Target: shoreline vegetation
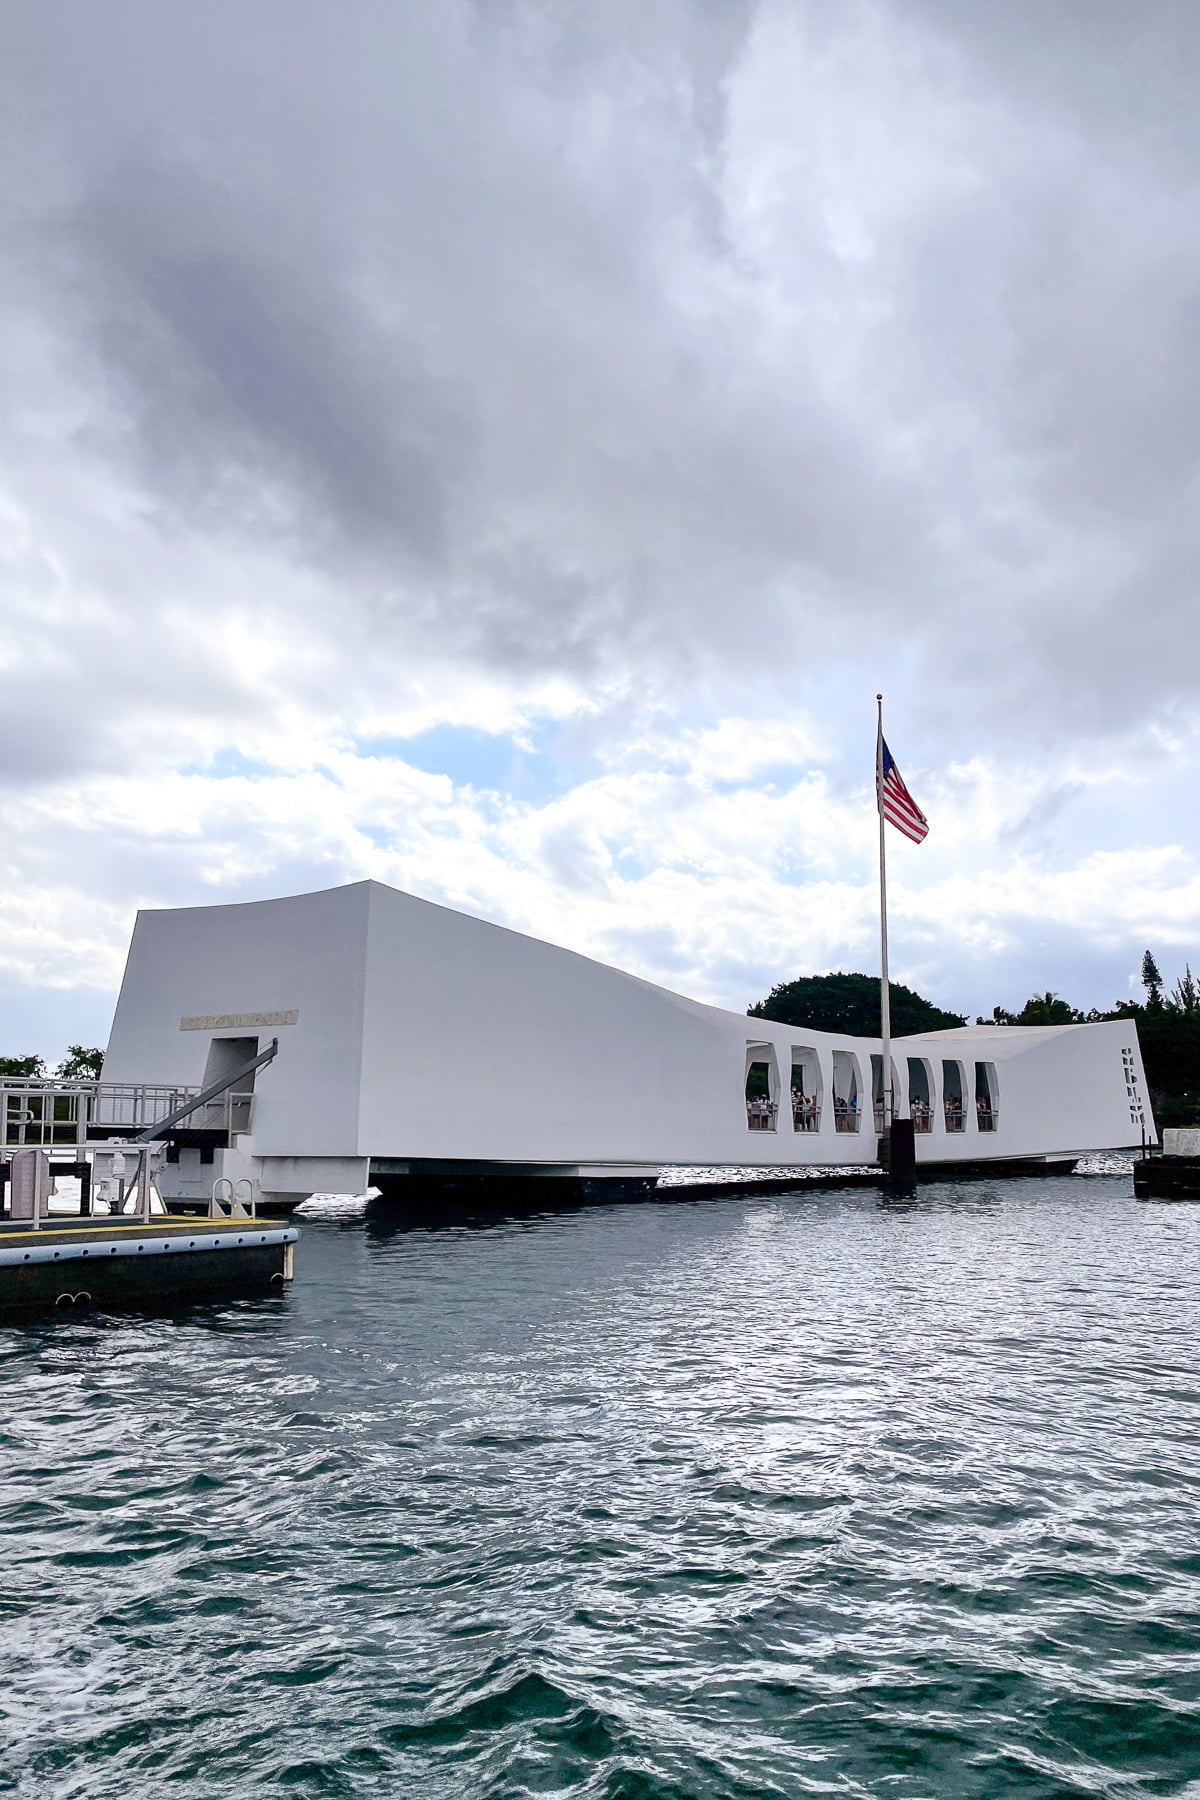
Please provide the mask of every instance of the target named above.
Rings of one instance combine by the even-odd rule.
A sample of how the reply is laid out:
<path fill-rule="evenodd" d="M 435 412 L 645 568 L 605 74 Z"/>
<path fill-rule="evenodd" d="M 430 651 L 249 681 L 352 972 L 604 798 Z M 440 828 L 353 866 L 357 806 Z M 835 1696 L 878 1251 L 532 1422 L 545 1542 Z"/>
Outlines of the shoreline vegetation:
<path fill-rule="evenodd" d="M 48 1071 L 42 1056 L 35 1054 L 0 1057 L 0 1075 L 14 1078 L 92 1081 L 100 1078 L 104 1055 L 104 1049 L 73 1044 L 68 1047 L 67 1054 L 57 1066 Z"/>
<path fill-rule="evenodd" d="M 1079 1010 L 1052 990 L 1032 995 L 1016 1013 L 997 1005 L 990 1016 L 977 1016 L 975 1023 L 1000 1026 L 1054 1026 L 1128 1019 L 1135 1021 L 1157 1126 L 1200 1126 L 1200 991 L 1188 965 L 1169 993 L 1150 949 L 1142 960 L 1141 981 L 1146 993 L 1145 1002 L 1123 1001 L 1106 1010 Z M 765 999 L 748 1007 L 748 1016 L 799 1027 L 873 1037 L 879 1034 L 880 977 L 839 971 L 829 975 L 804 977 L 775 986 Z M 967 1025 L 967 1016 L 942 1010 L 899 982 L 890 983 L 892 1029 L 897 1038 Z"/>

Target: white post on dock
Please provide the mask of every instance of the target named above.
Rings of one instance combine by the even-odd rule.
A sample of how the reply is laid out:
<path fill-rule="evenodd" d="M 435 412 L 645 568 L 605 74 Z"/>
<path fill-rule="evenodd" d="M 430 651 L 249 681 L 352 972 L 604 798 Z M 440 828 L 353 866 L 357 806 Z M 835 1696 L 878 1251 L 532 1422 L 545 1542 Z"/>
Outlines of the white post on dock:
<path fill-rule="evenodd" d="M 150 1145 L 141 1146 L 137 1180 L 141 1215 L 144 1223 L 149 1224 L 151 1216 Z"/>

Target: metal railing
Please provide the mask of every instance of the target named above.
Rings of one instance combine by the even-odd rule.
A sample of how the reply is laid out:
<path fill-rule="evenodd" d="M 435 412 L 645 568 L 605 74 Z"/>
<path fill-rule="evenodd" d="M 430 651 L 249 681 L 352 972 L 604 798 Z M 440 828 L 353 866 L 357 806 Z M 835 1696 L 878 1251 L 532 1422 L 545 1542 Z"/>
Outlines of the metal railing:
<path fill-rule="evenodd" d="M 0 1077 L 0 1146 L 40 1148 L 75 1145 L 86 1142 L 94 1084 L 58 1084 L 30 1078 Z"/>
<path fill-rule="evenodd" d="M 253 1095 L 226 1093 L 194 1109 L 179 1125 L 181 1130 L 198 1129 L 224 1131 L 231 1135 L 249 1131 L 252 1113 Z"/>
<path fill-rule="evenodd" d="M 835 1116 L 835 1128 L 838 1133 L 857 1133 L 859 1129 L 859 1113 L 856 1106 L 848 1105 L 845 1101 L 835 1100 L 834 1106 Z"/>
<path fill-rule="evenodd" d="M 94 1129 L 116 1132 L 120 1130 L 141 1131 L 183 1104 L 200 1089 L 191 1087 L 124 1083 L 105 1083 L 96 1085 L 92 1101 L 90 1123 Z"/>
<path fill-rule="evenodd" d="M 92 1183 L 93 1167 L 86 1160 L 74 1163 L 52 1162 L 44 1149 L 31 1145 L 15 1152 L 8 1163 L 10 1182 L 7 1198 L 8 1216 L 15 1222 L 26 1223 L 37 1232 L 49 1221 L 60 1222 L 64 1215 L 85 1218 L 108 1213 L 138 1216 L 148 1222 L 153 1212 L 166 1213 L 156 1187 L 151 1144 L 123 1148 L 112 1156 L 113 1173 Z M 55 1195 L 56 1204 L 52 1204 L 55 1171 L 63 1173 L 64 1169 L 80 1181 L 77 1200 Z M 132 1161 L 132 1178 L 127 1178 Z"/>
<path fill-rule="evenodd" d="M 777 1103 L 763 1099 L 748 1099 L 746 1103 L 748 1129 L 752 1130 L 767 1131 L 774 1131 L 776 1127 Z"/>
<path fill-rule="evenodd" d="M 30 1148 L 51 1149 L 144 1132 L 183 1107 L 200 1088 L 136 1083 L 65 1083 L 28 1078 L 0 1077 L 0 1148 Z M 253 1094 L 226 1092 L 187 1115 L 181 1128 L 223 1131 L 230 1135 L 250 1130 Z"/>
<path fill-rule="evenodd" d="M 814 1099 L 793 1100 L 792 1108 L 793 1128 L 796 1132 L 817 1133 L 820 1127 L 821 1109 L 819 1103 Z"/>
<path fill-rule="evenodd" d="M 949 1100 L 944 1103 L 945 1130 L 950 1133 L 963 1133 L 966 1129 L 967 1112 L 960 1102 Z M 910 1106 L 910 1114 L 915 1134 L 927 1134 L 933 1130 L 933 1108 L 917 1101 Z M 991 1132 L 997 1130 L 998 1112 L 985 1102 L 977 1102 L 975 1107 L 978 1131 Z M 884 1130 L 884 1107 L 877 1101 L 873 1108 L 874 1127 L 878 1133 Z M 839 1111 L 837 1121 L 837 1130 L 856 1130 L 857 1126 L 844 1121 L 844 1113 Z"/>
<path fill-rule="evenodd" d="M 928 1106 L 918 1102 L 911 1103 L 909 1116 L 913 1125 L 914 1134 L 928 1134 L 932 1128 L 932 1111 Z M 882 1133 L 884 1126 L 884 1109 L 881 1103 L 876 1102 L 874 1108 L 874 1125 L 877 1132 Z M 900 1118 L 904 1116 L 898 1109 L 894 1117 Z"/>

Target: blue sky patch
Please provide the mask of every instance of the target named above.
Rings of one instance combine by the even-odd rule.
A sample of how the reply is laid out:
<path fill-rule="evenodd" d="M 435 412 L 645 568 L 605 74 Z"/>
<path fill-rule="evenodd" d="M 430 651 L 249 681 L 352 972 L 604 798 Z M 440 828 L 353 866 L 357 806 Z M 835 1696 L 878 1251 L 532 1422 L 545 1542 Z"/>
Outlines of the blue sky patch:
<path fill-rule="evenodd" d="M 491 733 L 472 727 L 443 724 L 406 738 L 396 737 L 359 738 L 352 743 L 356 754 L 395 758 L 428 773 L 447 776 L 456 786 L 493 791 L 535 803 L 548 800 L 576 785 L 587 773 L 557 753 L 558 727 L 549 725 L 526 732 L 522 743 L 511 733 Z"/>
<path fill-rule="evenodd" d="M 190 776 L 202 776 L 208 779 L 255 778 L 281 775 L 286 772 L 266 763 L 246 756 L 233 746 L 225 746 L 215 752 L 209 760 L 182 765 L 179 773 Z"/>

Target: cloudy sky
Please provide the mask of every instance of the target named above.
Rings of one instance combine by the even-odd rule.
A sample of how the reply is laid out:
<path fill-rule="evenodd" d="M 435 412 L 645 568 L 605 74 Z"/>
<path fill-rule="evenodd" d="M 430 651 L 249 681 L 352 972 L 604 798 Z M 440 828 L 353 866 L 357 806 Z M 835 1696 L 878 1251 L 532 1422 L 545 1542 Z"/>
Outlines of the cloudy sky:
<path fill-rule="evenodd" d="M 874 693 L 885 691 L 890 745 L 932 828 L 919 849 L 892 834 L 893 972 L 941 1003 L 974 1013 L 1051 986 L 1084 1006 L 1129 994 L 1147 943 L 1169 973 L 1200 957 L 1198 570 L 1200 566 L 1200 7 L 1168 0 L 319 0 L 13 0 L 0 17 L 0 146 L 4 161 L 0 441 L 0 1052 L 104 1041 L 135 908 L 258 898 L 375 877 L 738 1009 L 796 973 L 875 966 Z"/>

